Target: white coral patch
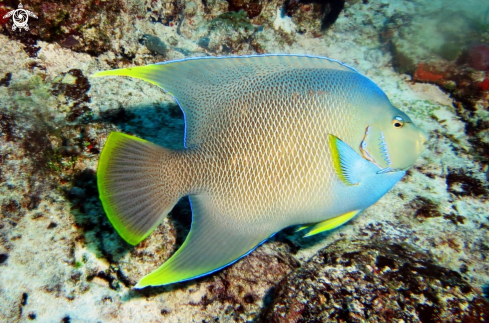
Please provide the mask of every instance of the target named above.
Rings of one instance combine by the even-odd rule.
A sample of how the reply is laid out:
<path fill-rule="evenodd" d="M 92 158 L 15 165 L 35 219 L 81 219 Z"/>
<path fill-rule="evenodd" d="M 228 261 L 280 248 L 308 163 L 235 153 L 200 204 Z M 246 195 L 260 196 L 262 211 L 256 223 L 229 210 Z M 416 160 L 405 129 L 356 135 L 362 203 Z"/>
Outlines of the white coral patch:
<path fill-rule="evenodd" d="M 278 8 L 276 17 L 274 21 L 274 27 L 276 30 L 281 29 L 287 33 L 291 33 L 296 31 L 296 25 L 293 23 L 292 18 L 286 15 L 285 14 L 281 8 Z"/>

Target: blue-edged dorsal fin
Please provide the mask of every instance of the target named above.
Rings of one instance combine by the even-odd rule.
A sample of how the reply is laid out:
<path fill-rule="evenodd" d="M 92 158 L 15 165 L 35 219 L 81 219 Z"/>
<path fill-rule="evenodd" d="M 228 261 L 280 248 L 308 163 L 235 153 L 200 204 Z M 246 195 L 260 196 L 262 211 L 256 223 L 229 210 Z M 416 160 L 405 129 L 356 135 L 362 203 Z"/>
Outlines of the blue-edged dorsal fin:
<path fill-rule="evenodd" d="M 330 134 L 329 137 L 329 143 L 332 155 L 333 166 L 339 178 L 348 186 L 358 185 L 363 179 L 370 175 L 374 174 L 380 170 L 380 168 L 362 157 L 349 146 L 341 140 L 335 136 Z"/>
<path fill-rule="evenodd" d="M 315 235 L 319 233 L 331 230 L 340 226 L 352 219 L 355 216 L 363 210 L 356 210 L 344 214 L 340 216 L 323 221 L 311 226 L 311 230 L 303 237 L 307 237 Z"/>
<path fill-rule="evenodd" d="M 297 69 L 326 69 L 357 73 L 354 69 L 329 58 L 300 55 L 254 55 L 248 56 L 211 57 L 191 58 L 137 67 L 112 70 L 95 73 L 93 77 L 114 75 L 135 77 L 144 80 L 161 87 L 175 97 L 185 114 L 186 124 L 186 130 L 185 145 L 188 147 L 202 143 L 208 136 L 221 127 L 227 127 L 226 122 L 230 122 L 242 108 L 242 103 L 249 99 L 253 92 L 263 90 L 263 84 L 271 75 Z M 218 124 L 215 122 L 216 116 L 220 116 Z"/>
<path fill-rule="evenodd" d="M 192 209 L 192 224 L 191 229 L 184 243 L 176 253 L 160 267 L 140 280 L 134 288 L 143 288 L 149 286 L 165 285 L 197 278 L 212 273 L 230 265 L 251 252 L 258 246 L 269 238 L 274 233 L 266 231 L 257 225 L 236 220 L 221 213 L 208 196 L 203 194 L 190 197 Z"/>

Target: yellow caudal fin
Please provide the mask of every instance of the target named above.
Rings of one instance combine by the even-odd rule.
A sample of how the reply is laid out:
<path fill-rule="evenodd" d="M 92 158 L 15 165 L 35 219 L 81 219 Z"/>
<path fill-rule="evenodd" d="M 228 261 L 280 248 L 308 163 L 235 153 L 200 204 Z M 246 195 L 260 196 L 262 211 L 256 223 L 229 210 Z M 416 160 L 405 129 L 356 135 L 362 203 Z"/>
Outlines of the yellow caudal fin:
<path fill-rule="evenodd" d="M 140 280 L 134 288 L 143 288 L 149 286 L 165 285 L 197 278 L 213 273 L 237 261 L 251 252 L 273 234 L 257 226 L 253 227 L 251 223 L 238 222 L 231 217 L 222 214 L 214 204 L 216 199 L 211 199 L 204 195 L 195 195 L 190 198 L 193 218 L 191 229 L 184 243 L 176 253 L 160 267 Z"/>
<path fill-rule="evenodd" d="M 150 234 L 160 223 L 177 202 L 182 195 L 182 189 L 174 185 L 179 181 L 168 180 L 179 173 L 175 168 L 176 162 L 176 153 L 139 138 L 116 132 L 112 132 L 108 138 L 101 154 L 97 172 L 97 181 L 100 199 L 104 209 L 110 221 L 116 230 L 125 241 L 132 245 L 136 245 Z"/>
<path fill-rule="evenodd" d="M 311 230 L 303 237 L 307 237 L 315 235 L 319 233 L 331 230 L 340 226 L 352 219 L 355 216 L 363 210 L 354 210 L 356 211 L 349 212 L 337 217 L 323 221 L 311 226 Z"/>

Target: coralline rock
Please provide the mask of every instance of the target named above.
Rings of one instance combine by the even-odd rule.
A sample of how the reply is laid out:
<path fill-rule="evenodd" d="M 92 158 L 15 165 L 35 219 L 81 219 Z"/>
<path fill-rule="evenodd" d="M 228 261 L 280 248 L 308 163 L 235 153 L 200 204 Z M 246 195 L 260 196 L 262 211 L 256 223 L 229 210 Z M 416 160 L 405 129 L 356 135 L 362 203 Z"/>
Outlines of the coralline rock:
<path fill-rule="evenodd" d="M 477 0 L 470 0 L 462 4 L 453 4 L 445 6 L 440 3 L 429 3 L 418 2 L 407 10 L 403 10 L 390 16 L 386 21 L 383 33 L 383 40 L 388 43 L 394 56 L 399 64 L 398 69 L 402 71 L 411 65 L 425 62 L 430 63 L 442 60 L 453 61 L 462 54 L 463 50 L 481 41 L 482 29 L 475 27 L 486 18 L 480 16 L 476 9 L 479 4 Z M 412 68 L 407 68 L 412 72 Z"/>
<path fill-rule="evenodd" d="M 300 269 L 277 284 L 271 303 L 261 316 L 261 322 L 274 323 L 325 322 L 329 321 L 346 322 L 457 322 L 483 322 L 489 319 L 489 302 L 481 294 L 481 290 L 475 289 L 466 282 L 458 272 L 436 265 L 428 255 L 398 244 L 372 243 L 363 240 L 351 241 L 341 240 L 321 250 Z"/>
<path fill-rule="evenodd" d="M 244 50 L 249 52 L 249 42 L 255 27 L 251 24 L 246 12 L 242 9 L 238 12 L 228 12 L 220 15 L 209 22 L 209 30 L 210 32 L 208 37 L 209 41 L 201 42 L 199 44 L 213 54 L 221 55 L 230 54 L 234 52 Z"/>
<path fill-rule="evenodd" d="M 453 281 L 453 292 L 481 305 L 475 291 L 489 282 L 489 235 L 487 193 L 488 149 L 487 74 L 469 68 L 466 62 L 447 79 L 446 70 L 425 61 L 422 70 L 445 75 L 436 85 L 413 82 L 391 69 L 390 41 L 401 35 L 406 42 L 410 33 L 424 27 L 411 21 L 425 9 L 435 6 L 436 2 L 391 2 L 384 0 L 348 1 L 333 27 L 316 34 L 321 18 L 316 16 L 317 5 L 301 2 L 286 20 L 293 24 L 301 19 L 300 33 L 288 32 L 273 25 L 283 7 L 283 1 L 261 1 L 261 13 L 250 20 L 247 12 L 228 13 L 229 2 L 223 0 L 189 1 L 124 0 L 119 9 L 110 1 L 50 2 L 35 0 L 25 6 L 39 16 L 39 20 L 29 20 L 31 31 L 12 35 L 10 19 L 0 23 L 0 122 L 0 321 L 13 322 L 99 322 L 255 322 L 264 308 L 266 315 L 276 284 L 289 275 L 295 280 L 318 251 L 340 239 L 385 240 L 377 247 L 362 247 L 359 258 L 366 259 L 375 275 L 387 275 L 387 268 L 376 261 L 382 256 L 392 258 L 391 272 L 415 279 L 419 273 L 403 273 L 401 268 L 417 268 L 429 260 L 407 249 L 405 258 L 390 249 L 393 244 L 410 245 L 428 254 L 438 264 L 431 266 L 445 275 L 443 279 L 426 278 L 427 283 Z M 110 131 L 118 131 L 133 134 L 169 148 L 181 149 L 184 127 L 183 115 L 174 101 L 159 88 L 139 80 L 124 78 L 89 78 L 93 72 L 114 68 L 128 67 L 193 56 L 258 53 L 300 53 L 332 57 L 353 66 L 379 84 L 393 103 L 413 118 L 414 122 L 430 134 L 429 147 L 401 182 L 381 200 L 347 224 L 332 232 L 304 239 L 290 227 L 235 264 L 211 275 L 192 281 L 154 289 L 131 290 L 138 280 L 165 262 L 183 242 L 190 227 L 190 207 L 183 200 L 150 237 L 136 247 L 128 246 L 110 225 L 98 199 L 96 172 L 99 155 Z M 361 284 L 364 278 L 348 278 L 346 273 L 362 272 L 367 278 L 368 268 L 350 265 L 343 251 L 337 251 L 339 261 L 328 265 L 349 284 Z M 144 35 L 152 35 L 166 44 L 165 57 L 144 45 Z M 333 289 L 339 313 L 344 303 L 350 300 L 359 306 L 353 294 L 345 292 L 341 300 Z M 405 59 L 412 59 L 409 43 L 396 42 Z M 0 5 L 0 10 L 15 9 L 19 2 L 7 0 Z M 316 289 L 325 287 L 322 281 L 313 286 L 313 275 L 302 283 Z M 466 294 L 460 289 L 465 286 L 456 271 L 474 287 Z M 395 297 L 393 288 L 386 291 L 386 305 Z M 431 305 L 422 291 L 419 295 L 421 304 Z M 413 60 L 410 74 L 420 66 Z M 452 93 L 451 97 L 439 90 L 439 86 Z M 379 297 L 375 306 L 381 307 L 383 298 Z M 441 284 L 439 290 L 446 292 L 449 288 Z M 403 57 L 394 54 L 394 63 Z M 73 9 L 70 19 L 64 14 Z"/>
<path fill-rule="evenodd" d="M 123 28 L 123 18 L 122 11 L 132 11 L 132 3 L 124 1 L 79 1 L 75 3 L 67 1 L 50 2 L 35 0 L 27 3 L 26 8 L 36 14 L 39 18 L 29 21 L 30 31 L 13 32 L 11 28 L 11 21 L 0 27 L 0 33 L 23 42 L 31 53 L 31 57 L 35 57 L 39 47 L 35 45 L 38 40 L 49 41 L 57 41 L 63 46 L 79 51 L 87 52 L 96 55 L 108 50 L 112 49 L 112 40 L 118 32 L 117 30 Z M 17 9 L 18 1 L 5 1 L 1 3 L 8 11 Z"/>
<path fill-rule="evenodd" d="M 333 25 L 336 20 L 344 8 L 345 2 L 344 0 L 328 0 L 324 1 L 312 0 L 292 0 L 287 2 L 286 3 L 286 14 L 293 18 L 294 23 L 297 25 L 299 33 L 308 33 L 313 37 L 320 37 L 322 31 Z"/>
<path fill-rule="evenodd" d="M 482 71 L 489 71 L 489 45 L 481 44 L 482 45 L 473 46 L 468 49 L 468 62 L 470 66 L 471 67 L 477 70 Z"/>
<path fill-rule="evenodd" d="M 263 1 L 257 0 L 228 0 L 229 4 L 229 10 L 237 12 L 241 10 L 244 10 L 247 14 L 250 19 L 255 17 L 259 15 L 260 14 L 263 7 L 262 2 Z"/>
<path fill-rule="evenodd" d="M 184 6 L 183 2 L 175 0 L 165 0 L 163 1 L 143 1 L 143 6 L 149 11 L 150 15 L 150 19 L 154 22 L 159 22 L 167 26 L 175 24 L 178 24 L 178 20 L 181 19 L 181 12 Z"/>

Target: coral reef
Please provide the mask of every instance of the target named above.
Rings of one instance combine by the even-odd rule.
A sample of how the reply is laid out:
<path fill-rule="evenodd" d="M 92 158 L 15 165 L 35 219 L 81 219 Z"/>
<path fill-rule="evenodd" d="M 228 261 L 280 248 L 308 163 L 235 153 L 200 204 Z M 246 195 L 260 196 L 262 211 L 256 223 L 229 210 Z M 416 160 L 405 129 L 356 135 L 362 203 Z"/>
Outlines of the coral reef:
<path fill-rule="evenodd" d="M 246 12 L 242 9 L 238 12 L 229 11 L 218 16 L 209 22 L 209 29 L 210 33 L 206 37 L 199 39 L 199 45 L 213 54 L 229 54 L 236 51 L 245 46 L 248 46 L 254 28 L 250 21 Z"/>
<path fill-rule="evenodd" d="M 469 66 L 477 70 L 482 71 L 488 71 L 489 69 L 489 45 L 481 44 L 482 45 L 473 46 L 468 49 L 468 62 Z"/>
<path fill-rule="evenodd" d="M 321 322 L 329 320 L 351 322 L 391 322 L 395 321 L 414 322 L 484 322 L 489 315 L 489 301 L 471 286 L 464 281 L 460 273 L 434 264 L 428 255 L 396 244 L 389 245 L 384 243 L 370 244 L 363 241 L 349 241 L 341 240 L 321 250 L 300 269 L 280 282 L 274 292 L 272 301 L 261 317 L 261 322 Z"/>
<path fill-rule="evenodd" d="M 162 1 L 142 0 L 101 1 L 92 0 L 48 2 L 36 0 L 23 4 L 39 18 L 29 20 L 30 31 L 12 31 L 12 20 L 2 18 L 5 13 L 17 8 L 18 2 L 6 0 L 0 3 L 0 278 L 0 321 L 11 322 L 157 322 L 306 322 L 328 314 L 340 321 L 443 321 L 449 311 L 454 320 L 476 322 L 487 313 L 487 302 L 482 296 L 489 281 L 489 205 L 489 78 L 486 51 L 489 40 L 485 10 L 474 12 L 476 0 L 444 6 L 444 1 L 287 1 L 223 0 Z M 166 287 L 133 290 L 134 283 L 168 259 L 183 242 L 191 224 L 190 207 L 186 198 L 179 202 L 170 215 L 147 240 L 134 247 L 127 245 L 110 226 L 98 199 L 96 172 L 99 155 L 111 130 L 133 134 L 169 148 L 183 148 L 184 115 L 169 95 L 149 83 L 129 78 L 89 78 L 96 71 L 206 55 L 246 54 L 299 53 L 331 57 L 349 64 L 381 86 L 393 104 L 407 113 L 430 136 L 428 148 L 407 175 L 380 201 L 337 230 L 305 239 L 292 228 L 286 229 L 239 262 L 210 276 Z"/>
<path fill-rule="evenodd" d="M 260 14 L 263 7 L 260 0 L 229 0 L 229 11 L 239 12 L 240 10 L 244 10 L 247 14 L 247 15 L 250 19 L 255 17 L 259 15 Z"/>
<path fill-rule="evenodd" d="M 75 4 L 69 1 L 52 2 L 36 1 L 31 1 L 25 8 L 37 14 L 38 19 L 30 23 L 30 31 L 13 32 L 11 28 L 11 20 L 2 26 L 0 32 L 8 36 L 12 39 L 16 39 L 22 42 L 29 42 L 26 47 L 35 47 L 36 40 L 41 40 L 51 42 L 55 41 L 67 45 L 75 50 L 86 52 L 96 55 L 112 48 L 111 42 L 116 33 L 120 33 L 123 28 L 122 21 L 120 13 L 125 9 L 123 1 L 80 1 Z M 1 3 L 7 11 L 17 9 L 18 2 L 8 0 Z"/>
<path fill-rule="evenodd" d="M 345 2 L 344 0 L 329 0 L 325 1 L 309 0 L 292 0 L 286 2 L 286 14 L 293 18 L 294 23 L 299 27 L 298 32 L 303 33 L 309 32 L 314 36 L 319 37 L 322 31 L 332 26 L 335 22 L 344 8 Z"/>

